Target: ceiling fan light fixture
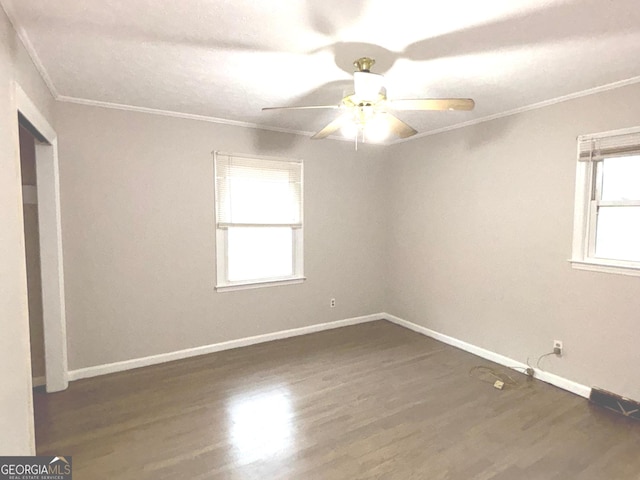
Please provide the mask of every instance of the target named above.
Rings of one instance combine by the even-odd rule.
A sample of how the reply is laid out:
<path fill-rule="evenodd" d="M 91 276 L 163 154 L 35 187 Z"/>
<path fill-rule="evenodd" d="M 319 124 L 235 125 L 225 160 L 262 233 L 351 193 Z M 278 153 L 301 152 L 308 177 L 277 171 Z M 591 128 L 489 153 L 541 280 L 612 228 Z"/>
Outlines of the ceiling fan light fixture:
<path fill-rule="evenodd" d="M 354 138 L 358 135 L 359 131 L 359 126 L 354 122 L 347 122 L 342 126 L 340 130 L 343 136 L 347 138 Z"/>
<path fill-rule="evenodd" d="M 374 117 L 367 121 L 364 127 L 365 136 L 369 141 L 376 142 L 380 142 L 386 139 L 390 133 L 389 124 L 383 116 L 379 115 L 375 115 Z"/>
<path fill-rule="evenodd" d="M 362 101 L 376 101 L 378 98 L 383 87 L 384 77 L 381 75 L 364 71 L 354 72 L 354 85 L 355 95 Z"/>
<path fill-rule="evenodd" d="M 468 111 L 474 109 L 475 103 L 472 98 L 436 98 L 388 99 L 383 76 L 370 71 L 371 67 L 375 64 L 375 60 L 368 57 L 362 57 L 353 62 L 357 70 L 353 75 L 354 79 L 353 91 L 350 89 L 344 92 L 341 102 L 336 105 L 316 105 L 262 108 L 264 110 L 338 109 L 342 110 L 339 117 L 335 119 L 311 137 L 313 140 L 323 139 L 338 131 L 348 138 L 354 138 L 356 143 L 356 151 L 359 136 L 363 141 L 380 142 L 392 133 L 402 139 L 408 138 L 418 133 L 415 129 L 394 115 L 394 111 L 438 111 L 451 110 Z"/>

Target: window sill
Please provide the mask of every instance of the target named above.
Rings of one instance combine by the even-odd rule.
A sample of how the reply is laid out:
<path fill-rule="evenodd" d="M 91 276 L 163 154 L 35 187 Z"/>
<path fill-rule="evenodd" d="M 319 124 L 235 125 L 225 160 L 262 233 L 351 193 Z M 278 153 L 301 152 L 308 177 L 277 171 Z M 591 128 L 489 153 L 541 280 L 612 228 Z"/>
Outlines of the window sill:
<path fill-rule="evenodd" d="M 241 282 L 229 284 L 221 284 L 216 286 L 216 291 L 221 292 L 233 291 L 251 289 L 268 287 L 303 283 L 306 279 L 306 277 L 293 277 L 279 280 L 255 281 L 247 282 L 241 283 Z"/>
<path fill-rule="evenodd" d="M 588 259 L 586 260 L 569 260 L 569 261 L 574 269 L 593 271 L 614 274 L 618 274 L 630 276 L 640 276 L 640 264 L 635 264 L 612 261 L 601 261 Z"/>

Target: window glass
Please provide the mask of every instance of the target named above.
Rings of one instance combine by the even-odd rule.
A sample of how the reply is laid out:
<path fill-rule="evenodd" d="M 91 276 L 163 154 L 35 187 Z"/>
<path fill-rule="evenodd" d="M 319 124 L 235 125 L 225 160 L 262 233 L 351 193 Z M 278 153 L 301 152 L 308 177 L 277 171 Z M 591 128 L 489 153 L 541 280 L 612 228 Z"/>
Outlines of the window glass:
<path fill-rule="evenodd" d="M 233 282 L 238 281 L 285 277 L 293 275 L 293 233 L 291 228 L 285 227 L 228 227 L 228 280 Z"/>
<path fill-rule="evenodd" d="M 596 238 L 596 245 L 595 256 L 599 258 L 603 258 L 633 261 L 640 261 L 640 207 L 629 206 L 615 207 L 607 207 L 601 206 L 598 211 Z"/>
<path fill-rule="evenodd" d="M 601 199 L 604 201 L 640 200 L 640 157 L 636 156 L 630 157 L 606 158 L 602 163 L 602 194 Z"/>

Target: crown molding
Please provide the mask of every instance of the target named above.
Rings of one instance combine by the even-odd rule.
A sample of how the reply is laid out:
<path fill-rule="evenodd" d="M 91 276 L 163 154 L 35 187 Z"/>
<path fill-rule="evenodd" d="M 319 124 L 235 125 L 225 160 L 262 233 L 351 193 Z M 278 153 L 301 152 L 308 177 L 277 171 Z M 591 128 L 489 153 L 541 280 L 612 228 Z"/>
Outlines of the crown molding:
<path fill-rule="evenodd" d="M 518 108 L 468 121 L 441 128 L 419 133 L 411 137 L 404 139 L 400 139 L 387 143 L 393 145 L 403 143 L 438 134 L 467 127 L 510 116 L 550 106 L 567 101 L 600 93 L 635 84 L 640 83 L 640 76 L 636 76 L 628 79 L 615 82 L 558 97 Z"/>
<path fill-rule="evenodd" d="M 5 0 L 0 0 L 0 7 L 5 13 L 18 37 L 22 43 L 30 58 L 34 66 L 40 75 L 54 99 L 59 99 L 59 94 L 52 80 L 39 57 L 25 29 L 18 21 L 13 9 L 9 5 L 12 3 Z"/>
<path fill-rule="evenodd" d="M 112 109 L 178 118 L 209 122 L 218 124 L 249 128 L 303 136 L 306 138 L 313 136 L 315 132 L 283 128 L 242 121 L 232 120 L 217 117 L 166 110 L 100 101 L 76 97 L 61 95 L 57 95 L 56 100 L 61 102 Z M 340 136 L 330 135 L 328 139 L 340 141 L 344 141 L 352 143 L 353 139 Z M 387 145 L 382 143 L 367 142 L 368 145 Z"/>
<path fill-rule="evenodd" d="M 615 82 L 525 106 L 441 128 L 419 133 L 409 138 L 377 143 L 366 143 L 371 145 L 382 146 L 394 145 L 412 141 L 422 138 L 447 132 L 538 109 L 579 98 L 596 94 L 635 84 L 640 83 L 640 76 Z M 222 124 L 304 136 L 308 138 L 314 134 L 313 132 L 275 127 L 253 123 L 208 116 L 135 106 L 99 101 L 67 96 L 57 95 L 56 100 L 64 102 L 144 113 L 196 120 Z M 332 135 L 326 138 L 334 140 L 352 142 L 354 140 L 336 135 Z"/>
<path fill-rule="evenodd" d="M 113 109 L 142 113 L 171 117 L 202 121 L 213 123 L 272 131 L 276 132 L 308 136 L 313 135 L 313 132 L 289 129 L 279 127 L 267 126 L 255 123 L 235 120 L 231 120 L 217 117 L 166 110 L 108 102 L 93 100 L 70 96 L 60 95 L 55 99 L 62 102 Z"/>

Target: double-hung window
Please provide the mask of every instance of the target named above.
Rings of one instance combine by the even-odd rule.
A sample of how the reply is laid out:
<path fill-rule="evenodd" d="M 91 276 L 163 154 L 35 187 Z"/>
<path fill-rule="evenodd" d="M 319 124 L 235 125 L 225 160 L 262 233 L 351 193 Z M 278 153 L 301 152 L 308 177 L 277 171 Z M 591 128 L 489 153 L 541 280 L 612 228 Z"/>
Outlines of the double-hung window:
<path fill-rule="evenodd" d="M 215 179 L 217 267 L 217 290 L 228 290 L 300 282 L 304 280 L 303 273 L 303 167 L 300 161 L 215 152 Z"/>
<path fill-rule="evenodd" d="M 578 137 L 578 158 L 573 250 L 572 265 L 577 268 L 640 276 L 640 128 L 610 132 Z"/>

